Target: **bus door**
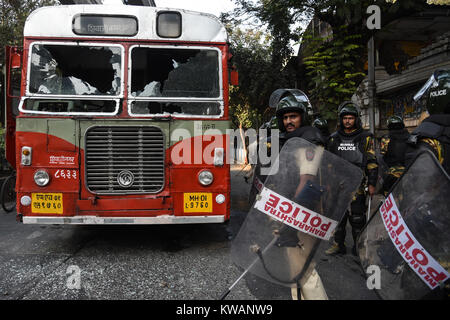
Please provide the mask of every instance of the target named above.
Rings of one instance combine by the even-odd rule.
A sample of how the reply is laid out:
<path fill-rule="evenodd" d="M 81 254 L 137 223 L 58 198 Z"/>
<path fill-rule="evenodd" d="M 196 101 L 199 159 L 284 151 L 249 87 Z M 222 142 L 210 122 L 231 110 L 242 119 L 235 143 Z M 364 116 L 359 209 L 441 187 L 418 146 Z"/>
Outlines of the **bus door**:
<path fill-rule="evenodd" d="M 6 46 L 6 72 L 5 101 L 5 129 L 6 127 L 5 136 L 5 152 L 6 158 L 9 163 L 14 169 L 16 168 L 15 149 L 16 116 L 18 115 L 18 108 L 20 100 L 21 77 L 22 65 L 22 48 L 16 47 Z"/>

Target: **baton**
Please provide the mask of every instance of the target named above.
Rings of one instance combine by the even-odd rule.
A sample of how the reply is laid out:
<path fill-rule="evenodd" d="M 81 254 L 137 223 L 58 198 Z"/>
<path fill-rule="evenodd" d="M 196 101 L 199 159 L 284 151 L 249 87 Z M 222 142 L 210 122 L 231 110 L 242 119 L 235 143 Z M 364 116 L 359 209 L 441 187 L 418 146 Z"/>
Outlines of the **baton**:
<path fill-rule="evenodd" d="M 221 296 L 219 299 L 220 300 L 224 300 L 228 295 L 234 287 L 248 272 L 259 260 L 258 256 L 250 265 L 239 277 Z M 262 252 L 263 255 L 271 246 L 273 246 L 276 241 L 279 237 L 277 234 L 265 248 Z"/>
<path fill-rule="evenodd" d="M 366 222 L 367 224 L 370 218 L 371 202 L 371 198 L 373 197 L 369 195 L 368 209 L 367 214 L 367 220 Z"/>

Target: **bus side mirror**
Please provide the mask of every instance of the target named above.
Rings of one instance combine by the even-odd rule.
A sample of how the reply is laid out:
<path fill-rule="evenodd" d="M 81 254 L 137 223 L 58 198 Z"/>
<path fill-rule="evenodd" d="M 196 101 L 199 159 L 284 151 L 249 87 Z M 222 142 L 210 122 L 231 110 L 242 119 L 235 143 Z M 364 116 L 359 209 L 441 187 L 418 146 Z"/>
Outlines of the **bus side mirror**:
<path fill-rule="evenodd" d="M 233 69 L 235 68 L 233 67 L 230 72 L 230 83 L 235 86 L 238 86 L 239 84 L 239 79 L 237 70 Z"/>
<path fill-rule="evenodd" d="M 17 52 L 13 52 L 11 56 L 11 65 L 10 63 L 11 69 L 13 69 L 21 68 L 21 54 Z"/>

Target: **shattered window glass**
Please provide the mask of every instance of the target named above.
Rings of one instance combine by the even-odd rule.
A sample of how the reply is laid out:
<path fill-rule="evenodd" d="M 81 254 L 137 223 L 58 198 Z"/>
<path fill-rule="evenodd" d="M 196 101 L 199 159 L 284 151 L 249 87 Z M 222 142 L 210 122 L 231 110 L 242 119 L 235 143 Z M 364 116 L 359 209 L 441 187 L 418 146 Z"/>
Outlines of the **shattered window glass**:
<path fill-rule="evenodd" d="M 222 109 L 220 103 L 216 102 L 159 102 L 151 101 L 153 102 L 143 101 L 133 101 L 131 104 L 131 113 L 137 115 L 153 114 L 192 115 L 198 115 L 196 116 L 205 115 L 209 116 L 216 115 L 222 115 Z"/>
<path fill-rule="evenodd" d="M 135 97 L 184 97 L 207 98 L 217 98 L 220 96 L 219 75 L 219 64 L 218 53 L 216 50 L 200 49 L 175 49 L 138 47 L 132 49 L 131 60 L 132 60 L 131 83 L 131 95 Z"/>
<path fill-rule="evenodd" d="M 32 48 L 30 73 L 29 82 L 29 92 L 35 94 L 64 95 L 99 95 L 116 96 L 121 93 L 121 48 L 109 46 L 75 46 L 65 45 L 35 44 Z"/>
<path fill-rule="evenodd" d="M 57 113 L 61 112 L 68 113 L 112 113 L 116 111 L 117 102 L 112 100 L 56 100 L 34 99 L 27 99 L 23 105 L 23 110 L 45 112 Z"/>

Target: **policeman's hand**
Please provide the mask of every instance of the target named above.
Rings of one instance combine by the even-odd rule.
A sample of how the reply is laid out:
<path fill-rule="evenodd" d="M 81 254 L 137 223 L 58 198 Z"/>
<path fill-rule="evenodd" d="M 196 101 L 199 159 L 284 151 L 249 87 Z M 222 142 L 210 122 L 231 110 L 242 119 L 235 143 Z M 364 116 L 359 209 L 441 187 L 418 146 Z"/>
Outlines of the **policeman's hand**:
<path fill-rule="evenodd" d="M 369 185 L 368 188 L 369 195 L 372 196 L 375 194 L 376 188 L 375 186 Z"/>

